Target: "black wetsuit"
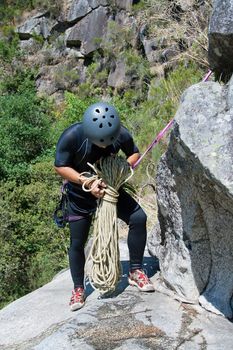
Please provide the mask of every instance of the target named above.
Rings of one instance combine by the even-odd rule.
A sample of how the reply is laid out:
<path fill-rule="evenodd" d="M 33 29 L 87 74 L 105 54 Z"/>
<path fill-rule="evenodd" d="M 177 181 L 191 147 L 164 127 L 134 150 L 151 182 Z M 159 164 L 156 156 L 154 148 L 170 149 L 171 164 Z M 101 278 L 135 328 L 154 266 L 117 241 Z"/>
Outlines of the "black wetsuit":
<path fill-rule="evenodd" d="M 125 154 L 127 159 L 133 154 L 139 152 L 130 134 L 126 128 L 122 126 L 119 136 L 115 143 L 105 148 L 101 148 L 91 142 L 83 135 L 82 123 L 76 123 L 63 132 L 57 144 L 55 163 L 55 167 L 70 167 L 81 173 L 91 170 L 87 163 L 93 164 L 101 158 L 116 154 L 121 150 Z M 87 240 L 90 227 L 92 214 L 96 210 L 97 200 L 91 193 L 83 191 L 82 186 L 68 181 L 69 214 L 72 215 L 82 216 L 82 219 L 69 223 L 71 236 L 69 253 L 70 269 L 75 288 L 83 285 L 85 257 L 84 252 L 84 247 Z M 128 194 L 120 188 L 117 206 L 118 217 L 124 221 L 129 225 L 128 243 L 130 259 L 131 268 L 141 268 L 146 241 L 146 216 L 144 212 L 135 200 Z"/>

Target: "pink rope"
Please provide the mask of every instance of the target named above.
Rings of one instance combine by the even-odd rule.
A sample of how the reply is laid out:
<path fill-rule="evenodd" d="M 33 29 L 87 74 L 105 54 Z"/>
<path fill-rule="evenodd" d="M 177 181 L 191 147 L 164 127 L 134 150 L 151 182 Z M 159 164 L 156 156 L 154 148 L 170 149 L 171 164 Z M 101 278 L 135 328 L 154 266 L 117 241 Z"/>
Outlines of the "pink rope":
<path fill-rule="evenodd" d="M 156 145 L 168 130 L 172 127 L 174 120 L 174 118 L 169 121 L 169 123 L 164 127 L 166 128 L 162 129 L 153 141 L 148 147 L 145 151 L 140 157 L 134 164 L 132 167 L 132 169 L 135 169 L 140 163 L 146 154 Z M 212 73 L 212 72 L 210 69 L 205 76 L 202 81 L 205 82 L 208 80 Z"/>
<path fill-rule="evenodd" d="M 141 161 L 148 152 L 157 144 L 164 135 L 168 129 L 170 129 L 173 123 L 174 119 L 172 119 L 165 127 L 164 129 L 159 132 L 159 133 L 153 141 L 148 147 L 146 150 L 134 164 L 132 167 L 134 169 Z"/>
<path fill-rule="evenodd" d="M 213 71 L 209 70 L 206 75 L 203 79 L 202 81 L 205 82 L 208 80 L 212 73 L 212 72 Z"/>

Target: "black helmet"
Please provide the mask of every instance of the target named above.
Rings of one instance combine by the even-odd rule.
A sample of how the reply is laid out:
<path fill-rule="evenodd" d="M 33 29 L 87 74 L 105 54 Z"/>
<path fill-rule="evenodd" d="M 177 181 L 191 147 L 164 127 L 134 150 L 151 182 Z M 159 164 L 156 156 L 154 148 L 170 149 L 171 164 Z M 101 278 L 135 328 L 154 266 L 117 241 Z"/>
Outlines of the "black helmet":
<path fill-rule="evenodd" d="M 84 114 L 83 119 L 83 126 L 85 135 L 95 144 L 99 146 L 107 146 L 113 143 L 117 138 L 119 134 L 120 130 L 120 119 L 117 112 L 115 108 L 107 103 L 103 102 L 98 102 L 88 107 Z"/>

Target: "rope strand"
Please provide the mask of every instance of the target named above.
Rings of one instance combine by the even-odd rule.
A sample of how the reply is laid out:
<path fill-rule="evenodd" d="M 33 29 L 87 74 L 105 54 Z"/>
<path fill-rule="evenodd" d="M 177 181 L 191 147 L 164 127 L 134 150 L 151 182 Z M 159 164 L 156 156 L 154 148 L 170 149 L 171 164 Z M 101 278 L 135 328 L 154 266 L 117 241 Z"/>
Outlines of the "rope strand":
<path fill-rule="evenodd" d="M 86 267 L 90 260 L 92 263 L 92 269 L 88 274 L 91 285 L 102 293 L 111 292 L 115 289 L 120 279 L 122 271 L 121 267 L 118 240 L 117 208 L 116 205 L 119 195 L 118 191 L 121 186 L 133 175 L 133 171 L 130 167 L 126 160 L 121 157 L 108 157 L 101 159 L 98 168 L 90 164 L 88 165 L 96 172 L 98 179 L 99 179 L 107 184 L 104 197 L 101 199 L 97 208 L 94 224 L 93 243 L 86 263 Z"/>

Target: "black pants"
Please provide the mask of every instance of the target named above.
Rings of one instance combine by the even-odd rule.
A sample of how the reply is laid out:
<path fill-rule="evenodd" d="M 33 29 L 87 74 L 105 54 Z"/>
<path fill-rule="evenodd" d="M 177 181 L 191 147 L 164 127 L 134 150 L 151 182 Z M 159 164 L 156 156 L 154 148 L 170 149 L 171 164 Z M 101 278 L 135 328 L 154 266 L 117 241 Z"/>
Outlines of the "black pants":
<path fill-rule="evenodd" d="M 129 226 L 128 239 L 127 241 L 129 250 L 130 263 L 130 267 L 134 269 L 137 268 L 141 268 L 145 248 L 147 232 L 146 231 L 146 222 L 147 218 L 145 213 L 135 200 L 127 193 L 123 190 L 120 190 L 117 206 L 117 211 L 118 217 L 122 220 Z M 75 288 L 84 284 L 84 272 L 85 258 L 84 249 L 88 236 L 92 220 L 92 216 L 87 216 L 75 222 L 70 222 L 70 238 L 69 261 L 71 274 Z"/>

